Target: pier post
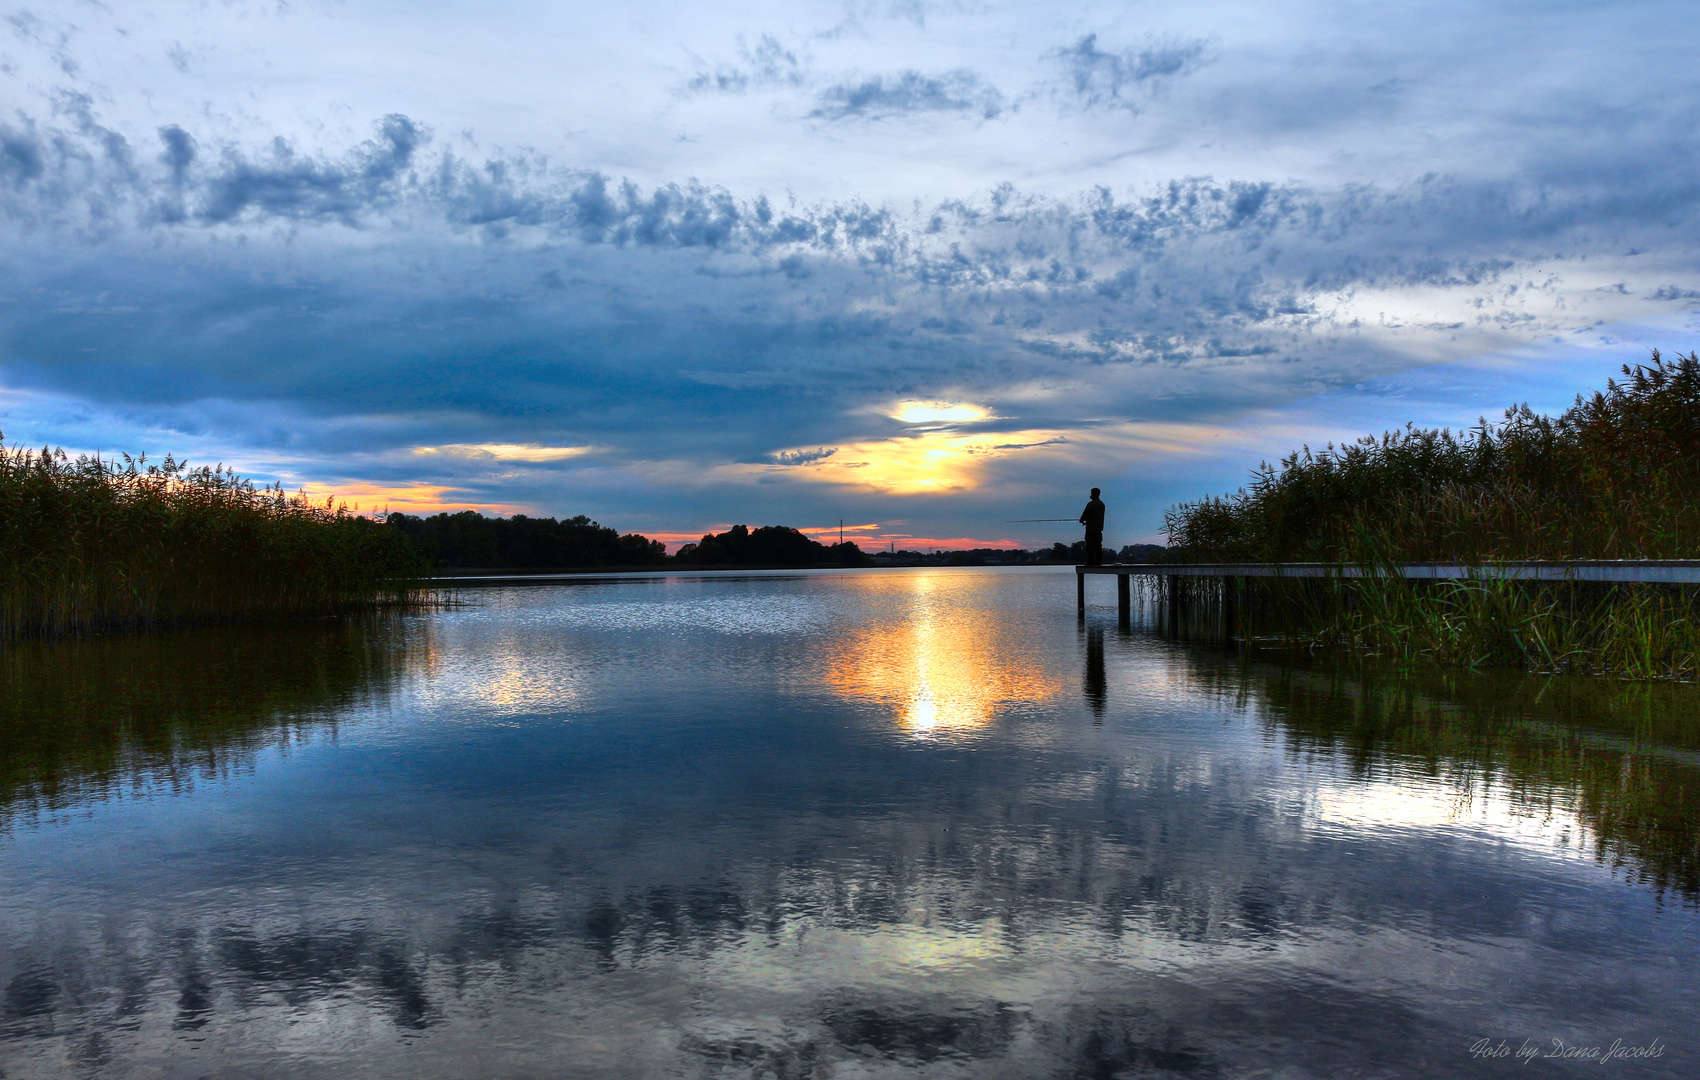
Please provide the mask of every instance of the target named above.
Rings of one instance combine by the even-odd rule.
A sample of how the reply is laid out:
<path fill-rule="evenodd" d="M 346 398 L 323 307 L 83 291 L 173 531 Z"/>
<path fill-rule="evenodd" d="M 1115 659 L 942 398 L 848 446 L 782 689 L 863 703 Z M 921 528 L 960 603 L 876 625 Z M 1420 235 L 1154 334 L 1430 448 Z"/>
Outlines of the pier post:
<path fill-rule="evenodd" d="M 1181 582 L 1178 575 L 1167 575 L 1168 610 L 1167 617 L 1169 635 L 1173 638 L 1178 638 L 1180 634 L 1180 626 Z"/>
<path fill-rule="evenodd" d="M 1118 623 L 1120 628 L 1127 629 L 1131 622 L 1131 593 L 1130 574 L 1119 572 L 1116 576 L 1117 586 Z"/>
<path fill-rule="evenodd" d="M 1084 617 L 1086 604 L 1085 597 L 1085 585 L 1086 575 L 1077 568 L 1077 613 L 1080 617 Z"/>

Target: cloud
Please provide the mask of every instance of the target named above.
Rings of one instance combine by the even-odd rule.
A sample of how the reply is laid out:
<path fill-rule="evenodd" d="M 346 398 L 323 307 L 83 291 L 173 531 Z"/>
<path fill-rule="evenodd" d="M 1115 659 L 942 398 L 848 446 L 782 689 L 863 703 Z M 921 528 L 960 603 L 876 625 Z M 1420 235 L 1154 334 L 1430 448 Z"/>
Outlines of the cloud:
<path fill-rule="evenodd" d="M 749 46 L 741 36 L 738 41 L 739 63 L 719 63 L 711 69 L 699 71 L 686 83 L 681 92 L 692 95 L 709 94 L 743 94 L 751 91 L 801 87 L 807 80 L 806 69 L 795 51 L 785 46 L 771 34 L 762 34 L 754 46 Z"/>
<path fill-rule="evenodd" d="M 901 402 L 890 415 L 906 424 L 948 424 L 981 421 L 991 418 L 991 411 L 980 406 L 937 401 L 931 402 Z"/>
<path fill-rule="evenodd" d="M 782 451 L 772 455 L 772 460 L 774 464 L 786 466 L 802 466 L 815 464 L 833 456 L 838 452 L 838 447 L 828 448 L 823 447 L 811 450 Z"/>
<path fill-rule="evenodd" d="M 812 118 L 836 121 L 850 119 L 875 120 L 921 113 L 972 113 L 986 119 L 996 118 L 1008 108 L 1002 94 L 972 71 L 960 69 L 930 76 L 914 70 L 840 83 L 822 90 L 817 97 L 816 106 L 808 115 Z"/>
<path fill-rule="evenodd" d="M 1053 433 L 1026 431 L 1012 433 L 1018 441 L 997 444 L 981 437 L 931 430 L 923 434 L 860 442 L 835 449 L 828 455 L 810 462 L 814 467 L 799 473 L 809 481 L 867 490 L 897 497 L 971 491 L 983 485 L 993 472 L 996 460 L 1017 452 L 1062 444 L 1069 441 Z M 775 456 L 782 458 L 809 451 L 796 451 Z"/>
<path fill-rule="evenodd" d="M 510 462 L 543 463 L 564 461 L 588 453 L 590 448 L 583 446 L 545 446 L 533 444 L 485 443 L 481 444 L 455 444 L 415 447 L 412 453 L 420 455 L 445 455 L 468 459 Z"/>
<path fill-rule="evenodd" d="M 183 183 L 196 156 L 196 144 L 194 139 L 177 124 L 169 124 L 158 129 L 158 134 L 164 149 L 160 159 L 169 169 L 172 182 L 178 186 Z"/>
<path fill-rule="evenodd" d="M 1067 88 L 1080 103 L 1088 107 L 1105 107 L 1138 111 L 1163 87 L 1197 70 L 1209 61 L 1206 55 L 1208 44 L 1204 41 L 1153 40 L 1140 47 L 1107 52 L 1097 45 L 1098 34 L 1086 34 L 1072 45 L 1049 52 L 1046 57 L 1061 66 L 1065 74 Z"/>
<path fill-rule="evenodd" d="M 919 22 L 869 19 L 827 38 L 779 11 L 727 61 L 678 75 L 676 39 L 594 24 L 542 60 L 510 47 L 501 61 L 375 96 L 303 50 L 258 41 L 274 33 L 296 45 L 331 26 L 304 8 L 258 32 L 217 6 L 119 42 L 91 11 L 74 45 L 82 76 L 63 75 L 52 31 L 18 48 L 0 135 L 0 376 L 9 392 L 85 403 L 49 418 L 8 403 L 7 431 L 109 445 L 114 437 L 248 463 L 294 480 L 440 488 L 447 499 L 590 513 L 630 528 L 728 520 L 877 520 L 928 476 L 987 521 L 1054 514 L 986 509 L 997 499 L 1044 501 L 1057 486 L 1185 452 L 1237 414 L 1390 372 L 1666 312 L 1700 293 L 1700 186 L 1683 68 L 1654 96 L 1618 69 L 1553 50 L 1591 24 L 1620 45 L 1641 30 L 1565 9 L 1494 55 L 1469 43 L 1508 40 L 1500 14 L 1461 6 L 1446 19 L 1293 16 L 1306 64 L 1284 31 L 1177 13 L 1163 39 L 1090 34 L 1041 56 L 1054 24 L 1027 11 L 938 8 Z M 928 419 L 958 443 L 911 444 L 897 405 L 968 403 L 985 415 Z M 473 50 L 463 17 L 432 10 L 414 25 L 421 38 Z M 359 21 L 338 24 L 386 65 L 411 54 Z M 218 62 L 246 51 L 277 66 L 269 92 Z M 209 59 L 181 78 L 162 58 L 176 40 Z M 969 535 L 971 510 L 915 525 L 933 535 Z M 704 41 L 724 23 L 710 11 L 673 38 Z"/>
<path fill-rule="evenodd" d="M 164 126 L 159 157 L 122 161 L 101 126 L 17 126 L 41 166 L 0 190 L 20 251 L 0 271 L 5 294 L 38 298 L 0 313 L 9 380 L 139 402 L 264 394 L 317 411 L 410 416 L 453 414 L 458 428 L 421 441 L 397 431 L 387 446 L 592 445 L 607 466 L 639 460 L 764 461 L 800 446 L 854 446 L 874 439 L 894 403 L 980 403 L 988 432 L 1034 426 L 1035 404 L 1010 405 L 1011 388 L 1053 386 L 1046 439 L 1114 416 L 1125 422 L 1257 401 L 1299 369 L 1318 387 L 1381 368 L 1406 352 L 1460 339 L 1490 346 L 1574 325 L 1581 310 L 1625 314 L 1679 286 L 1641 280 L 1597 252 L 1670 236 L 1671 221 L 1693 221 L 1700 198 L 1678 175 L 1654 199 L 1599 201 L 1592 188 L 1432 177 L 1402 185 L 1338 187 L 1189 178 L 1122 192 L 1099 188 L 1065 198 L 1000 188 L 918 207 L 872 206 L 853 200 L 784 204 L 687 181 L 651 187 L 518 154 L 432 146 L 420 121 L 390 115 L 352 147 L 274 156 Z M 67 247 L 49 238 L 80 233 L 105 238 Z M 165 218 L 152 209 L 175 199 L 185 213 Z"/>
<path fill-rule="evenodd" d="M 427 132 L 404 115 L 393 114 L 380 121 L 378 136 L 349 151 L 340 161 L 331 162 L 299 154 L 289 141 L 275 138 L 264 158 L 252 159 L 233 149 L 227 150 L 221 169 L 206 182 L 199 218 L 213 225 L 230 221 L 250 211 L 288 219 L 333 220 L 349 224 L 383 206 L 396 194 L 394 183 L 410 164 L 416 151 L 430 138 Z"/>
<path fill-rule="evenodd" d="M 32 123 L 21 130 L 0 123 L 0 179 L 17 189 L 41 177 L 44 171 L 44 149 L 35 136 Z"/>

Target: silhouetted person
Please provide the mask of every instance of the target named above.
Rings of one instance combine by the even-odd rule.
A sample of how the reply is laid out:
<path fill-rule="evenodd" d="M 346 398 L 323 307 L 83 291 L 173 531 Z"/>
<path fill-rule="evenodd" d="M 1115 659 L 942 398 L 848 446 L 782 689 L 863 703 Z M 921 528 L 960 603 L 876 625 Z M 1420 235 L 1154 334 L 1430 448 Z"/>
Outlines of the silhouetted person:
<path fill-rule="evenodd" d="M 1103 528 L 1105 516 L 1105 505 L 1099 498 L 1100 488 L 1091 488 L 1091 495 L 1079 520 L 1085 526 L 1086 566 L 1102 566 L 1103 536 Z"/>

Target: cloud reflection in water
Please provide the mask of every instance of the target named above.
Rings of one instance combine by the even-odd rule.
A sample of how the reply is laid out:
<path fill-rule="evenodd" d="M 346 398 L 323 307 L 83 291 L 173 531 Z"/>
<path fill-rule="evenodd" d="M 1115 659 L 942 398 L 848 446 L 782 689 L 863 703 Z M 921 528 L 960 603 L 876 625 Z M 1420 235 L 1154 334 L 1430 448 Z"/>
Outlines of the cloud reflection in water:
<path fill-rule="evenodd" d="M 1700 938 L 1693 688 L 1587 690 L 1560 683 L 1248 665 L 1090 617 L 1077 628 L 1067 574 L 966 570 L 649 580 L 491 591 L 467 606 L 391 624 L 231 637 L 224 656 L 203 637 L 0 655 L 1 797 L 55 813 L 0 815 L 0 1066 L 8 1076 L 247 1073 L 383 1076 L 1007 1076 L 1472 1075 L 1465 1048 L 1483 1034 L 1674 1038 L 1692 1017 Z M 1637 1077 L 1692 1075 L 1692 1051 L 1676 1045 Z M 50 737 L 72 718 L 78 739 Z"/>

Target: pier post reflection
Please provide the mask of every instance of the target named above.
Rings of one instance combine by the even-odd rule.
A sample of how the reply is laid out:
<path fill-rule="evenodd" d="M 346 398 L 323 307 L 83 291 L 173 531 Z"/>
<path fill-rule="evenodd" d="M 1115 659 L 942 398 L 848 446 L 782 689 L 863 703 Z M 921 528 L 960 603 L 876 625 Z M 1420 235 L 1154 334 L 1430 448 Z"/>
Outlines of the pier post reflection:
<path fill-rule="evenodd" d="M 1107 683 L 1104 652 L 1104 632 L 1102 627 L 1093 626 L 1086 631 L 1086 661 L 1083 685 L 1085 700 L 1093 716 L 1095 725 L 1102 724 L 1107 704 Z"/>

